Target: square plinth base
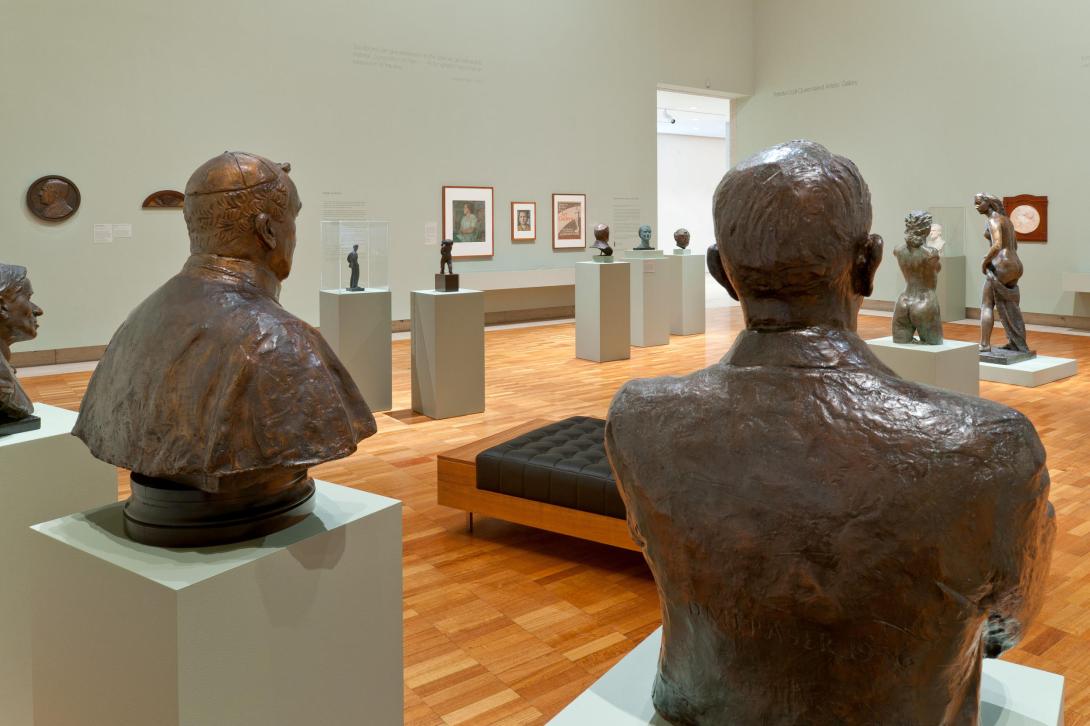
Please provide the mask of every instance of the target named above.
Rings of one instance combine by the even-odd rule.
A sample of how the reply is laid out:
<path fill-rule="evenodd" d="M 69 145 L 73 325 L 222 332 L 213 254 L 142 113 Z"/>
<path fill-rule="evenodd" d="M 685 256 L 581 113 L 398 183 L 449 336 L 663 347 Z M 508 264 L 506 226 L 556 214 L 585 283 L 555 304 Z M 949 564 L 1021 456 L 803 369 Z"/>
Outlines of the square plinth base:
<path fill-rule="evenodd" d="M 41 428 L 41 418 L 35 415 L 28 415 L 21 419 L 0 423 L 0 437 L 2 437 L 14 434 L 37 430 Z"/>
<path fill-rule="evenodd" d="M 979 363 L 979 378 L 984 380 L 1026 387 L 1034 387 L 1046 384 L 1075 375 L 1077 371 L 1077 360 L 1039 355 L 1031 359 L 1016 363 L 1003 365 L 983 362 Z"/>
<path fill-rule="evenodd" d="M 966 311 L 966 293 L 965 282 L 966 258 L 962 256 L 943 256 L 941 260 L 941 267 L 937 278 L 936 291 L 939 302 L 941 322 L 949 322 L 964 319 Z"/>
<path fill-rule="evenodd" d="M 626 359 L 630 358 L 631 331 L 630 326 L 630 281 L 629 262 L 617 262 L 604 267 L 593 262 L 579 262 L 575 264 L 576 322 L 576 358 L 600 362 Z"/>
<path fill-rule="evenodd" d="M 32 612 L 30 593 L 33 566 L 26 554 L 34 536 L 29 527 L 39 522 L 116 501 L 118 494 L 117 468 L 93 458 L 84 443 L 70 434 L 78 414 L 36 402 L 35 413 L 40 422 L 40 428 L 0 438 L 0 489 L 5 495 L 0 510 L 0 572 L 4 573 L 0 591 L 0 724 L 7 726 L 28 726 L 33 723 L 31 630 Z"/>
<path fill-rule="evenodd" d="M 485 405 L 484 292 L 464 289 L 457 292 L 440 292 L 425 290 L 412 291 L 410 296 L 411 318 L 411 397 L 413 410 L 435 419 L 447 418 L 482 412 Z"/>
<path fill-rule="evenodd" d="M 670 285 L 672 296 L 670 333 L 674 335 L 686 335 L 701 334 L 705 332 L 705 308 L 706 304 L 705 285 L 705 257 L 690 254 L 688 250 L 673 250 L 672 254 L 666 255 L 671 279 Z"/>
<path fill-rule="evenodd" d="M 549 726 L 668 726 L 668 722 L 656 714 L 651 700 L 652 686 L 656 675 L 662 632 L 660 628 L 641 643 L 552 720 Z M 1063 726 L 1062 710 L 1064 680 L 1062 676 L 1003 661 L 985 660 L 982 668 L 980 726 Z"/>
<path fill-rule="evenodd" d="M 301 523 L 264 538 L 229 546 L 182 550 L 162 549 L 134 543 L 123 535 L 120 503 L 36 525 L 28 556 L 34 569 L 34 699 L 36 726 L 206 726 L 297 726 L 301 724 L 401 724 L 403 716 L 401 550 L 401 506 L 397 500 L 317 481 L 314 512 Z"/>
<path fill-rule="evenodd" d="M 349 373 L 372 411 L 388 411 L 392 406 L 392 357 L 391 294 L 389 290 L 372 289 L 359 291 L 341 290 L 321 290 L 320 295 L 320 331 Z"/>
<path fill-rule="evenodd" d="M 459 292 L 460 279 L 459 274 L 435 274 L 435 292 Z"/>
<path fill-rule="evenodd" d="M 643 348 L 669 344 L 672 306 L 672 300 L 679 294 L 670 271 L 674 260 L 667 260 L 660 250 L 645 251 L 652 254 L 636 254 L 644 251 L 630 250 L 623 254 L 629 264 L 630 278 L 630 327 L 631 345 Z"/>
<path fill-rule="evenodd" d="M 979 362 L 984 363 L 990 363 L 1000 365 L 1010 365 L 1033 359 L 1037 355 L 1035 351 L 1028 351 L 1010 350 L 1005 348 L 993 347 L 989 351 L 979 351 Z"/>
<path fill-rule="evenodd" d="M 866 341 L 872 352 L 888 367 L 905 379 L 971 395 L 979 395 L 978 348 L 976 343 L 948 340 L 939 345 L 909 344 L 894 343 L 891 336 Z"/>

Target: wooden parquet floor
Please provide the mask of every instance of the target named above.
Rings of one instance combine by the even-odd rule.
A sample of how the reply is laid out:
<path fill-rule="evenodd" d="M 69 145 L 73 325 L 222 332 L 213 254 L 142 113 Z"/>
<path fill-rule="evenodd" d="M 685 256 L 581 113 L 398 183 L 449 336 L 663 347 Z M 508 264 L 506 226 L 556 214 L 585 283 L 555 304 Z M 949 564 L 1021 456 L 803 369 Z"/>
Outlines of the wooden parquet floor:
<path fill-rule="evenodd" d="M 473 535 L 466 532 L 464 514 L 435 504 L 436 453 L 538 417 L 560 418 L 576 414 L 604 416 L 614 391 L 629 378 L 689 372 L 719 360 L 743 325 L 739 308 L 709 309 L 707 335 L 672 338 L 670 346 L 633 350 L 631 360 L 597 364 L 575 359 L 573 323 L 487 332 L 487 408 L 484 413 L 437 422 L 410 412 L 409 341 L 394 342 L 394 412 L 378 415 L 379 431 L 351 457 L 313 469 L 315 477 L 393 497 L 404 501 L 404 574 L 405 712 L 407 724 L 543 724 L 660 624 L 655 586 L 639 554 L 480 517 Z M 1020 409 L 1034 422 L 1046 446 L 1059 529 L 1044 612 L 1009 659 L 1062 674 L 1067 677 L 1067 724 L 1090 724 L 1090 497 L 1090 404 L 1090 338 L 1031 332 L 1031 341 L 1042 354 L 1077 358 L 1082 374 L 1035 390 L 982 382 L 981 395 Z M 33 399 L 77 410 L 89 373 L 23 379 Z M 862 316 L 859 331 L 864 338 L 888 335 L 890 318 Z M 979 329 L 962 325 L 945 326 L 950 339 L 976 340 Z M 119 476 L 119 497 L 128 496 L 125 478 Z"/>

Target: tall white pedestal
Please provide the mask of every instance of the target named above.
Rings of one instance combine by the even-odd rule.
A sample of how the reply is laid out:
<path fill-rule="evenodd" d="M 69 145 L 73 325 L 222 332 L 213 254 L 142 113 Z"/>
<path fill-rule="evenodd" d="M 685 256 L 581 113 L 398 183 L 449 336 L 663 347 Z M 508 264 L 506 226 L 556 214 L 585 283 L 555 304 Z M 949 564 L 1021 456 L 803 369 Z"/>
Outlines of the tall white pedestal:
<path fill-rule="evenodd" d="M 658 661 L 662 632 L 660 627 L 619 662 L 552 720 L 549 726 L 669 726 L 655 711 L 651 697 Z M 1064 678 L 1058 675 L 1003 661 L 985 659 L 983 663 L 981 685 L 980 726 L 1063 726 L 1062 710 Z"/>
<path fill-rule="evenodd" d="M 640 251 L 628 250 L 622 254 L 630 266 L 631 333 L 631 344 L 639 348 L 669 344 L 672 301 L 669 263 L 659 250 Z"/>
<path fill-rule="evenodd" d="M 626 359 L 630 358 L 631 333 L 630 322 L 631 311 L 630 288 L 630 264 L 626 262 L 599 263 L 591 261 L 575 263 L 576 357 L 599 362 Z"/>
<path fill-rule="evenodd" d="M 1073 376 L 1077 373 L 1077 360 L 1071 359 L 1039 355 L 1034 358 L 1010 365 L 979 362 L 979 378 L 983 380 L 1027 387 L 1035 387 Z"/>
<path fill-rule="evenodd" d="M 131 542 L 122 534 L 122 508 L 117 504 L 39 524 L 27 555 L 34 570 L 34 698 L 36 726 L 259 726 L 402 724 L 402 687 L 401 505 L 395 500 L 318 481 L 313 514 L 299 524 L 264 538 L 230 546 L 183 550 L 155 548 Z"/>
<path fill-rule="evenodd" d="M 372 411 L 386 411 L 392 407 L 392 359 L 391 294 L 389 290 L 369 289 L 364 291 L 320 290 L 320 331 L 345 366 Z"/>
<path fill-rule="evenodd" d="M 705 258 L 701 255 L 694 255 L 688 250 L 674 250 L 665 257 L 670 265 L 671 286 L 673 292 L 671 316 L 670 334 L 683 335 L 701 334 L 705 332 Z"/>
<path fill-rule="evenodd" d="M 941 257 L 941 268 L 938 276 L 936 290 L 939 301 L 941 322 L 949 322 L 964 319 L 966 306 L 966 256 Z"/>
<path fill-rule="evenodd" d="M 78 414 L 67 410 L 35 402 L 34 413 L 41 418 L 41 429 L 0 437 L 0 489 L 5 495 L 0 511 L 0 625 L 0 724 L 7 726 L 29 726 L 33 721 L 31 674 L 31 607 L 30 590 L 33 567 L 26 553 L 33 537 L 30 526 L 38 522 L 116 501 L 118 496 L 118 473 L 116 468 L 93 458 L 84 443 L 70 434 Z"/>
<path fill-rule="evenodd" d="M 481 291 L 464 289 L 457 292 L 411 291 L 411 385 L 413 410 L 435 419 L 454 417 L 481 412 L 485 407 L 484 295 Z"/>
<path fill-rule="evenodd" d="M 866 341 L 872 352 L 888 367 L 905 379 L 971 395 L 979 395 L 978 348 L 976 343 L 948 340 L 939 345 L 905 344 L 893 343 L 892 336 Z"/>

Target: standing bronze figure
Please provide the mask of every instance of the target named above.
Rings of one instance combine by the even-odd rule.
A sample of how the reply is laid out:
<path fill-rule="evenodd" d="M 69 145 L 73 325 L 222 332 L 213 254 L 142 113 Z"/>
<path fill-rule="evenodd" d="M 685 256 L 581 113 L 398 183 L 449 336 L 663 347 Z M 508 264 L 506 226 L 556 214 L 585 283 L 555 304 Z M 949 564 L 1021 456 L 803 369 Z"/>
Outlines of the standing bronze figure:
<path fill-rule="evenodd" d="M 441 241 L 440 250 L 441 257 L 440 266 L 440 274 L 444 274 L 444 269 L 447 274 L 453 274 L 452 255 L 453 241 L 449 239 L 445 239 Z"/>
<path fill-rule="evenodd" d="M 981 325 L 980 358 L 983 362 L 1010 364 L 1036 357 L 1027 345 L 1025 324 L 1020 309 L 1020 293 L 1018 282 L 1023 273 L 1023 266 L 1018 256 L 1015 231 L 1001 200 L 996 195 L 976 194 L 974 201 L 977 211 L 986 217 L 985 238 L 991 243 L 982 263 L 982 271 L 985 277 L 981 308 Z M 991 339 L 996 314 L 997 313 L 1009 342 L 1000 348 L 992 348 Z"/>
<path fill-rule="evenodd" d="M 352 291 L 362 291 L 364 288 L 359 287 L 360 266 L 358 259 L 358 244 L 353 244 L 351 252 L 347 256 L 347 260 L 350 270 L 350 281 L 347 290 Z"/>
<path fill-rule="evenodd" d="M 907 286 L 896 301 L 892 325 L 892 342 L 905 344 L 917 342 L 929 345 L 939 345 L 944 341 L 939 301 L 936 289 L 941 263 L 941 257 L 938 251 L 925 244 L 932 229 L 932 216 L 924 211 L 917 210 L 909 213 L 905 220 L 905 243 L 897 247 L 894 252 Z"/>
<path fill-rule="evenodd" d="M 358 442 L 376 432 L 375 420 L 348 373 L 317 330 L 279 306 L 280 283 L 290 274 L 296 242 L 295 220 L 302 206 L 288 167 L 248 153 L 226 152 L 199 166 L 186 185 L 184 207 L 191 254 L 181 271 L 135 308 L 116 332 L 91 379 L 74 430 L 97 458 L 130 470 L 132 494 L 124 508 L 126 532 L 133 539 L 147 544 L 175 547 L 208 546 L 253 538 L 284 528 L 308 515 L 315 487 L 307 468 L 354 453 Z"/>
<path fill-rule="evenodd" d="M 12 344 L 33 339 L 37 336 L 38 319 L 43 313 L 42 309 L 32 302 L 33 289 L 25 267 L 0 263 L 0 436 L 39 429 L 41 425 L 39 418 L 33 414 L 34 406 L 16 378 L 16 372 L 10 363 Z"/>
<path fill-rule="evenodd" d="M 870 193 L 855 164 L 810 141 L 794 141 L 757 154 L 724 175 L 713 202 L 717 251 L 710 271 L 742 305 L 746 327 L 721 362 L 686 376 L 629 381 L 614 397 L 607 422 L 606 446 L 633 532 L 651 568 L 662 604 L 663 639 L 652 701 L 661 715 L 674 724 L 720 726 L 912 724 L 977 724 L 982 655 L 994 656 L 1015 643 L 1040 608 L 1055 529 L 1044 450 L 1029 419 L 1004 405 L 903 380 L 883 365 L 854 332 L 861 299 L 870 294 L 884 243 L 873 233 Z"/>

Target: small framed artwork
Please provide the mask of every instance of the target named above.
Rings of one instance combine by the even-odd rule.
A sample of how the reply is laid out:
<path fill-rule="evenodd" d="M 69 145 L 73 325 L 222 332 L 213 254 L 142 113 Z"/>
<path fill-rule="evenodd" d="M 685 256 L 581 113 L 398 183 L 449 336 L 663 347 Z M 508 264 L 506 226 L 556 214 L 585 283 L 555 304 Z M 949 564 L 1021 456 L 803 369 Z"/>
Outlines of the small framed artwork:
<path fill-rule="evenodd" d="M 511 202 L 511 219 L 512 241 L 521 242 L 530 242 L 536 240 L 536 202 Z"/>
<path fill-rule="evenodd" d="M 1048 196 L 1019 195 L 1011 197 L 1003 197 L 1003 203 L 1015 230 L 1017 242 L 1047 242 L 1048 220 Z"/>
<path fill-rule="evenodd" d="M 580 249 L 586 247 L 586 194 L 552 194 L 552 215 L 553 249 Z"/>
<path fill-rule="evenodd" d="M 443 238 L 452 240 L 454 244 L 452 250 L 452 257 L 477 257 L 493 255 L 494 237 L 494 212 L 493 205 L 494 187 L 453 186 L 443 186 L 442 191 L 443 217 Z"/>

